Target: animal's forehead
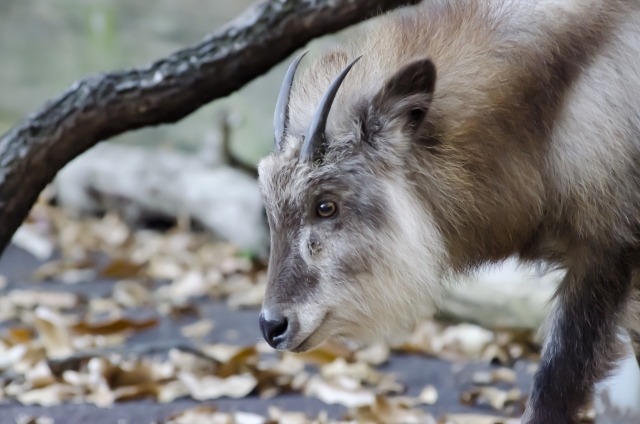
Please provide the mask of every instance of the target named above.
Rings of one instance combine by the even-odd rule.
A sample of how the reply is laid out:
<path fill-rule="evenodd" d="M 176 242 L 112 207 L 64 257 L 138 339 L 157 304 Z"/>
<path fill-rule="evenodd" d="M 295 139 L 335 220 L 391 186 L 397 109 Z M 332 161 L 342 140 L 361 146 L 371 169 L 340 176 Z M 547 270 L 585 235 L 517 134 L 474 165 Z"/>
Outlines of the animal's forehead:
<path fill-rule="evenodd" d="M 259 165 L 259 185 L 262 196 L 267 208 L 272 209 L 277 205 L 282 204 L 286 199 L 294 196 L 298 190 L 296 182 L 305 175 L 293 160 L 287 159 L 281 155 L 271 154 L 262 160 Z"/>
<path fill-rule="evenodd" d="M 344 175 L 339 164 L 319 166 L 311 163 L 303 162 L 294 157 L 290 157 L 285 153 L 270 155 L 263 159 L 259 166 L 259 185 L 266 207 L 274 212 L 285 207 L 295 207 L 305 204 L 309 198 L 319 195 L 323 192 L 344 191 L 348 185 L 348 176 Z"/>

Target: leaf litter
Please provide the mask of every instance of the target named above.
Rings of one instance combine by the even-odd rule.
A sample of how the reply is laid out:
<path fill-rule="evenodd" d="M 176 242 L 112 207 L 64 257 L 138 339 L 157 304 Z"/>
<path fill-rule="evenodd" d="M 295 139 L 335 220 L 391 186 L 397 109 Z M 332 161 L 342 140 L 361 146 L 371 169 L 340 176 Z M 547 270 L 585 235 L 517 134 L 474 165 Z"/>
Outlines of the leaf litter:
<path fill-rule="evenodd" d="M 526 399 L 515 386 L 515 373 L 511 368 L 517 359 L 537 360 L 537 348 L 530 333 L 508 329 L 492 331 L 470 324 L 450 324 L 432 320 L 422 323 L 404 343 L 396 346 L 375 345 L 356 352 L 330 343 L 303 354 L 276 352 L 262 341 L 251 347 L 204 342 L 216 323 L 203 318 L 182 327 L 181 333 L 194 341 L 196 349 L 176 347 L 163 354 L 145 354 L 122 351 L 111 352 L 108 348 L 122 345 L 130 335 L 158 325 L 161 316 L 180 317 L 189 314 L 198 316 L 195 299 L 224 300 L 232 308 L 250 308 L 260 306 L 266 285 L 266 267 L 248 258 L 231 245 L 213 240 L 210 236 L 176 228 L 165 232 L 130 229 L 113 213 L 100 218 L 75 219 L 53 206 L 43 196 L 30 213 L 17 243 L 37 257 L 51 259 L 34 272 L 34 278 L 76 284 L 100 277 L 114 280 L 111 296 L 87 299 L 72 293 L 22 289 L 0 294 L 0 319 L 6 329 L 0 340 L 1 398 L 13 398 L 24 404 L 54 405 L 66 402 L 89 402 L 106 408 L 122 401 L 148 397 L 164 403 L 186 396 L 199 400 L 256 396 L 267 398 L 293 392 L 317 398 L 325 403 L 344 405 L 349 411 L 342 421 L 330 420 L 326 413 L 311 417 L 270 407 L 266 417 L 243 412 L 225 413 L 207 406 L 190 409 L 170 418 L 166 423 L 327 423 L 331 422 L 457 424 L 514 424 L 518 419 L 472 414 L 448 414 L 437 419 L 425 411 L 423 405 L 438 405 L 438 389 L 432 385 L 425 386 L 418 397 L 405 397 L 405 386 L 393 375 L 376 369 L 387 361 L 392 352 L 433 356 L 453 361 L 487 361 L 504 366 L 496 370 L 473 374 L 473 387 L 460 395 L 462 404 L 485 405 L 503 415 L 518 416 Z M 128 312 L 145 308 L 155 309 L 155 316 L 133 319 Z M 46 418 L 25 418 L 25 422 L 48 422 Z"/>

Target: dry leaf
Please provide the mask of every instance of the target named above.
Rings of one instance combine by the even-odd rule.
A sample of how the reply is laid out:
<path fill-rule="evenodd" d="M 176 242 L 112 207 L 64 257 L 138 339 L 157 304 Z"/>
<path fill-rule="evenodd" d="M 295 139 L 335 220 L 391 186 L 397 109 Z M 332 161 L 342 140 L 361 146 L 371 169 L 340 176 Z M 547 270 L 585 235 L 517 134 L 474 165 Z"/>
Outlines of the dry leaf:
<path fill-rule="evenodd" d="M 350 408 L 371 405 L 375 402 L 375 394 L 370 390 L 356 388 L 348 389 L 335 383 L 330 383 L 318 376 L 313 376 L 306 385 L 304 391 L 305 395 L 315 397 L 328 404 L 339 404 Z"/>
<path fill-rule="evenodd" d="M 169 360 L 175 367 L 179 371 L 201 375 L 209 375 L 214 373 L 217 366 L 215 362 L 211 359 L 197 356 L 192 353 L 181 351 L 177 349 L 171 349 L 169 352 Z"/>
<path fill-rule="evenodd" d="M 181 332 L 183 336 L 191 338 L 201 338 L 209 334 L 214 327 L 214 322 L 209 319 L 203 319 L 181 328 Z"/>
<path fill-rule="evenodd" d="M 499 382 L 499 381 L 508 383 L 515 384 L 517 379 L 517 375 L 515 371 L 509 368 L 502 367 L 491 372 L 493 382 Z"/>
<path fill-rule="evenodd" d="M 234 412 L 233 417 L 234 424 L 265 424 L 266 420 L 265 418 L 259 415 L 253 413 L 241 412 Z"/>
<path fill-rule="evenodd" d="M 97 275 L 96 271 L 92 269 L 68 269 L 57 274 L 56 279 L 66 284 L 75 284 L 94 281 L 96 279 Z"/>
<path fill-rule="evenodd" d="M 485 347 L 495 339 L 493 333 L 478 326 L 471 324 L 461 324 L 446 328 L 440 338 L 435 338 L 432 342 L 432 347 L 436 352 L 445 349 L 455 349 L 470 357 L 479 357 Z"/>
<path fill-rule="evenodd" d="M 355 360 L 365 362 L 372 365 L 377 366 L 384 364 L 388 359 L 390 355 L 390 349 L 388 345 L 380 343 L 377 343 L 365 349 L 355 352 Z"/>
<path fill-rule="evenodd" d="M 132 278 L 140 275 L 144 267 L 144 264 L 135 263 L 126 259 L 113 259 L 101 272 L 101 276 L 105 278 L 122 279 Z"/>
<path fill-rule="evenodd" d="M 343 358 L 349 360 L 353 358 L 354 354 L 349 350 L 332 342 L 325 342 L 318 347 L 308 352 L 298 354 L 296 355 L 306 363 L 317 365 L 325 365 L 333 362 L 338 358 Z"/>
<path fill-rule="evenodd" d="M 234 398 L 241 398 L 246 396 L 253 391 L 257 384 L 257 381 L 253 375 L 249 374 L 235 375 L 225 378 L 221 378 L 213 376 L 198 377 L 191 373 L 181 372 L 178 377 L 188 389 L 190 394 L 194 399 L 199 400 L 216 399 L 224 396 Z"/>
<path fill-rule="evenodd" d="M 359 362 L 348 364 L 344 358 L 338 358 L 330 364 L 323 366 L 320 371 L 323 378 L 330 380 L 343 377 L 349 378 L 365 384 L 374 385 L 378 383 L 381 379 L 380 374 L 364 362 Z"/>
<path fill-rule="evenodd" d="M 151 397 L 157 397 L 160 390 L 159 384 L 155 382 L 146 382 L 129 386 L 122 386 L 114 390 L 112 395 L 114 400 L 119 401 L 127 401 Z"/>
<path fill-rule="evenodd" d="M 201 350 L 208 356 L 214 359 L 219 362 L 223 363 L 228 361 L 239 353 L 243 348 L 239 346 L 224 344 L 213 344 L 201 346 Z"/>
<path fill-rule="evenodd" d="M 37 306 L 43 306 L 55 309 L 69 309 L 78 305 L 79 301 L 79 296 L 73 293 L 55 292 L 28 290 L 12 290 L 7 295 L 8 299 L 17 306 L 25 308 L 33 308 Z"/>
<path fill-rule="evenodd" d="M 152 300 L 152 296 L 148 289 L 138 282 L 131 280 L 121 280 L 114 285 L 113 294 L 113 300 L 119 304 L 127 308 L 134 308 L 151 304 Z"/>
<path fill-rule="evenodd" d="M 435 419 L 429 414 L 420 409 L 412 408 L 412 405 L 407 403 L 405 398 L 386 398 L 382 396 L 378 396 L 375 403 L 372 405 L 370 413 L 375 417 L 377 422 L 381 422 L 389 424 L 436 424 Z"/>
<path fill-rule="evenodd" d="M 435 387 L 431 385 L 426 385 L 428 386 L 424 387 L 419 396 L 419 400 L 423 403 L 428 405 L 432 405 L 436 403 L 438 398 L 438 392 Z"/>
<path fill-rule="evenodd" d="M 180 380 L 175 380 L 164 384 L 160 387 L 158 392 L 157 397 L 158 402 L 164 403 L 168 403 L 173 401 L 179 398 L 189 395 L 190 391 L 188 387 Z"/>
<path fill-rule="evenodd" d="M 449 414 L 439 420 L 439 424 L 519 424 L 521 423 L 520 419 L 500 417 L 494 417 L 485 415 L 471 414 Z"/>
<path fill-rule="evenodd" d="M 268 415 L 270 420 L 278 423 L 279 424 L 308 424 L 310 421 L 304 413 L 296 412 L 287 412 L 273 406 L 268 406 Z"/>
<path fill-rule="evenodd" d="M 16 424 L 56 424 L 53 418 L 45 416 L 36 417 L 32 417 L 22 414 L 16 418 Z"/>
<path fill-rule="evenodd" d="M 10 328 L 5 336 L 4 340 L 13 345 L 26 343 L 34 338 L 34 332 L 29 329 L 25 328 Z"/>
<path fill-rule="evenodd" d="M 240 350 L 232 357 L 227 361 L 221 364 L 216 370 L 216 375 L 220 377 L 228 377 L 236 374 L 240 374 L 246 372 L 248 366 L 256 366 L 259 359 L 259 355 L 256 348 L 253 346 L 249 346 Z"/>
<path fill-rule="evenodd" d="M 206 406 L 201 406 L 201 407 L 190 409 L 172 417 L 168 420 L 166 424 L 234 424 L 233 417 L 229 414 L 217 412 L 214 407 Z"/>
<path fill-rule="evenodd" d="M 67 402 L 79 397 L 82 395 L 82 391 L 78 388 L 69 385 L 58 383 L 54 383 L 54 384 L 38 389 L 31 390 L 17 395 L 16 398 L 23 404 L 28 405 L 32 405 L 36 404 L 44 406 L 52 406 L 57 405 L 63 402 Z"/>
<path fill-rule="evenodd" d="M 79 260 L 72 259 L 51 261 L 44 264 L 35 270 L 32 275 L 37 280 L 44 280 L 54 278 L 66 282 L 74 282 L 81 278 L 95 279 L 96 274 L 92 267 L 94 263 L 83 259 Z M 64 274 L 71 273 L 71 276 Z"/>
<path fill-rule="evenodd" d="M 485 402 L 489 403 L 495 410 L 503 410 L 508 404 L 512 404 L 521 400 L 522 394 L 519 389 L 515 388 L 506 391 L 493 387 L 480 387 L 462 393 L 461 398 L 461 402 L 465 404 L 475 404 Z"/>
<path fill-rule="evenodd" d="M 497 369 L 489 371 L 478 371 L 474 373 L 472 377 L 472 381 L 476 384 L 481 385 L 487 385 L 492 384 L 498 382 L 503 382 L 511 384 L 515 384 L 517 379 L 517 375 L 515 371 L 509 368 L 503 367 Z"/>
<path fill-rule="evenodd" d="M 111 335 L 117 333 L 128 331 L 142 331 L 153 327 L 158 324 L 158 319 L 154 318 L 143 320 L 135 320 L 124 318 L 119 318 L 114 320 L 104 322 L 94 323 L 81 322 L 72 326 L 73 331 L 79 334 L 104 335 Z"/>
<path fill-rule="evenodd" d="M 8 349 L 4 348 L 1 352 L 0 357 L 0 369 L 4 370 L 12 367 L 16 364 L 26 356 L 29 350 L 29 346 L 26 344 L 19 344 Z"/>
<path fill-rule="evenodd" d="M 146 272 L 149 277 L 156 279 L 176 280 L 184 274 L 184 270 L 180 264 L 171 257 L 161 256 L 160 255 L 151 257 L 149 266 Z"/>
<path fill-rule="evenodd" d="M 49 357 L 54 358 L 68 356 L 73 352 L 73 348 L 67 322 L 61 315 L 45 307 L 38 307 L 34 312 L 33 321 L 39 336 Z"/>

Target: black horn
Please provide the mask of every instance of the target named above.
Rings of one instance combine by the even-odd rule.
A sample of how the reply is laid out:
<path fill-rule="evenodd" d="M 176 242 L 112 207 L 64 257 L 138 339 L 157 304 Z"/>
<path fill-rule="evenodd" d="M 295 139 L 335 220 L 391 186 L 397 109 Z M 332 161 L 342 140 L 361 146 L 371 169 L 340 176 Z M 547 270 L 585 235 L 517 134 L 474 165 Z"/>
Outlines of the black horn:
<path fill-rule="evenodd" d="M 306 50 L 297 57 L 290 65 L 286 74 L 278 96 L 274 117 L 274 131 L 275 135 L 274 140 L 274 151 L 278 151 L 284 138 L 286 126 L 288 125 L 289 116 L 288 103 L 295 73 L 299 64 L 302 59 L 310 50 Z"/>
<path fill-rule="evenodd" d="M 325 132 L 328 115 L 335 97 L 344 79 L 352 67 L 362 57 L 359 56 L 344 68 L 338 76 L 334 79 L 329 88 L 322 98 L 315 112 L 310 126 L 301 149 L 300 156 L 302 160 L 315 160 L 316 155 L 324 146 L 326 141 Z"/>

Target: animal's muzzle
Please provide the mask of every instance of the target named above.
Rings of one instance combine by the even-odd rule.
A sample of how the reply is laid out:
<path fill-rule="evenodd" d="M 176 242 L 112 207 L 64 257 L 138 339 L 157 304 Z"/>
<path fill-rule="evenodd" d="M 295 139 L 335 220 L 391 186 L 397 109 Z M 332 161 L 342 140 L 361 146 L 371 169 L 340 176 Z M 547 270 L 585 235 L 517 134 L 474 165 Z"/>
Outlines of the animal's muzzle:
<path fill-rule="evenodd" d="M 291 326 L 289 324 L 287 317 L 277 312 L 267 310 L 263 310 L 259 319 L 259 324 L 261 332 L 264 338 L 270 346 L 276 349 L 282 346 L 287 339 L 290 331 Z"/>

